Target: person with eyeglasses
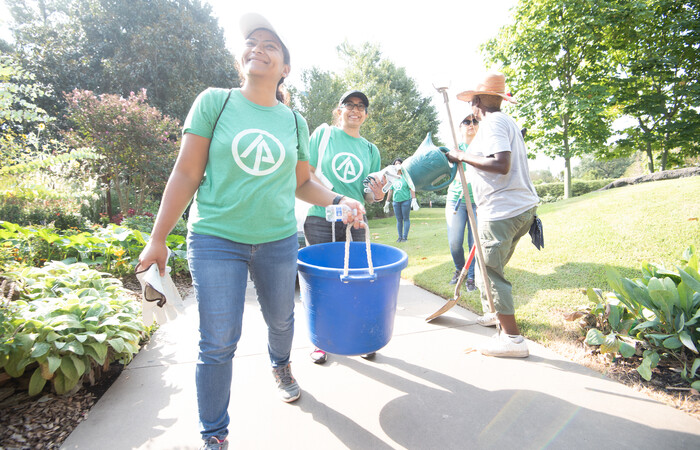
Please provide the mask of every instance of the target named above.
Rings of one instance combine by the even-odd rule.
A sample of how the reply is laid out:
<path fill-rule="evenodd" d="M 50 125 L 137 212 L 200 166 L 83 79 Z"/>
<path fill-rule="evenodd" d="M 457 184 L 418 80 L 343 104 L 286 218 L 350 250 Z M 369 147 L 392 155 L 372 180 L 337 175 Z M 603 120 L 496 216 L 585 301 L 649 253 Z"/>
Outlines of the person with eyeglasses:
<path fill-rule="evenodd" d="M 483 248 L 484 266 L 476 265 L 479 271 L 486 270 L 490 285 L 486 287 L 481 276 L 476 277 L 484 310 L 490 310 L 486 289 L 491 289 L 497 319 L 503 331 L 478 350 L 486 356 L 505 357 L 529 357 L 528 346 L 517 325 L 511 283 L 505 278 L 504 269 L 512 256 L 521 237 L 528 233 L 535 220 L 539 198 L 529 176 L 527 154 L 522 131 L 513 118 L 501 111 L 501 105 L 504 100 L 515 104 L 515 100 L 505 91 L 505 76 L 500 73 L 488 73 L 475 88 L 458 94 L 457 99 L 471 103 L 472 112 L 479 122 L 479 131 L 470 144 L 467 152 L 452 150 L 446 155 L 450 161 L 467 163 L 479 216 L 478 237 Z"/>
<path fill-rule="evenodd" d="M 460 179 L 455 178 L 448 188 L 445 212 L 449 248 L 455 268 L 453 276 L 448 284 L 456 284 L 462 270 L 466 263 L 465 252 L 463 248 L 465 229 L 468 233 L 468 246 L 469 250 L 474 244 L 473 233 L 468 221 L 467 206 L 471 207 L 472 211 L 476 210 L 471 184 L 467 184 L 470 201 L 468 206 L 463 199 L 463 187 Z M 478 120 L 471 113 L 463 119 L 460 126 L 463 142 L 459 144 L 458 150 L 465 153 L 469 145 L 478 131 Z M 468 292 L 476 290 L 474 275 L 475 261 L 471 261 L 466 278 L 466 284 Z"/>
<path fill-rule="evenodd" d="M 200 432 L 205 450 L 224 450 L 228 448 L 229 406 L 232 378 L 232 362 L 241 334 L 248 276 L 252 279 L 268 331 L 268 351 L 277 393 L 283 402 L 293 402 L 301 396 L 301 390 L 291 372 L 290 359 L 294 331 L 295 283 L 297 272 L 298 244 L 294 212 L 295 196 L 313 204 L 326 205 L 339 202 L 357 211 L 359 218 L 364 212 L 363 205 L 355 200 L 342 198 L 311 179 L 308 160 L 308 128 L 304 118 L 290 108 L 282 85 L 290 70 L 290 52 L 269 21 L 259 14 L 249 13 L 239 19 L 244 44 L 236 65 L 243 81 L 240 89 L 207 89 L 196 98 L 184 123 L 180 152 L 166 186 L 151 236 L 139 257 L 139 266 L 148 268 L 156 263 L 163 276 L 168 258 L 167 236 L 192 200 L 188 222 L 187 255 L 199 312 L 199 349 L 195 377 Z"/>
<path fill-rule="evenodd" d="M 342 95 L 333 113 L 334 120 L 333 125 L 322 124 L 311 134 L 309 146 L 309 162 L 313 179 L 323 184 L 340 196 L 353 199 L 364 205 L 382 201 L 384 197 L 383 186 L 386 180 L 377 180 L 372 178 L 367 182 L 371 192 L 365 194 L 363 181 L 371 173 L 379 171 L 381 167 L 381 156 L 378 147 L 360 135 L 361 127 L 368 117 L 369 99 L 364 93 L 358 90 L 349 90 Z M 325 208 L 313 206 L 308 211 L 304 224 L 304 234 L 309 245 L 331 242 L 346 240 L 346 225 L 338 222 L 330 222 L 326 220 Z M 318 364 L 324 364 L 328 359 L 328 354 L 316 347 L 311 354 L 312 361 Z M 353 241 L 365 241 L 365 228 L 352 228 L 351 233 Z M 363 357 L 373 357 L 371 353 Z"/>

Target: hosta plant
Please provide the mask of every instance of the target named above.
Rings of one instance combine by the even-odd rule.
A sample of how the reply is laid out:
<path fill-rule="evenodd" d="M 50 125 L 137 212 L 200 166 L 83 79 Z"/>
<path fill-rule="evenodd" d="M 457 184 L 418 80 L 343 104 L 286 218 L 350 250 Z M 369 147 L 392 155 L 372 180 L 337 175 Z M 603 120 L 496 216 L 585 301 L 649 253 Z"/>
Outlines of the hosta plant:
<path fill-rule="evenodd" d="M 22 296 L 5 311 L 4 331 L 8 334 L 0 342 L 0 368 L 12 377 L 21 377 L 27 368 L 34 367 L 29 386 L 29 395 L 40 393 L 47 382 L 51 383 L 58 394 L 64 394 L 75 388 L 83 378 L 92 379 L 96 370 L 108 367 L 111 362 L 118 361 L 128 363 L 139 350 L 139 343 L 147 331 L 142 323 L 140 303 L 128 296 L 118 280 L 106 276 L 81 263 L 69 264 L 54 261 L 47 264 L 42 268 L 29 267 L 6 275 L 17 281 Z"/>
<path fill-rule="evenodd" d="M 652 370 L 662 358 L 675 359 L 682 367 L 681 376 L 691 383 L 693 388 L 700 389 L 700 359 L 699 355 L 700 343 L 700 275 L 698 271 L 698 253 L 692 244 L 683 254 L 681 264 L 672 270 L 646 262 L 642 264 L 642 278 L 630 279 L 622 277 L 612 268 L 607 269 L 608 280 L 613 290 L 613 296 L 631 318 L 630 327 L 625 333 L 624 339 L 640 343 L 642 361 L 637 370 L 644 379 L 649 380 L 652 375 Z M 600 330 L 593 329 L 588 332 L 587 341 L 590 345 L 600 345 L 601 352 L 618 352 L 627 357 L 632 356 L 627 348 L 623 345 L 616 347 L 609 335 L 605 337 Z"/>

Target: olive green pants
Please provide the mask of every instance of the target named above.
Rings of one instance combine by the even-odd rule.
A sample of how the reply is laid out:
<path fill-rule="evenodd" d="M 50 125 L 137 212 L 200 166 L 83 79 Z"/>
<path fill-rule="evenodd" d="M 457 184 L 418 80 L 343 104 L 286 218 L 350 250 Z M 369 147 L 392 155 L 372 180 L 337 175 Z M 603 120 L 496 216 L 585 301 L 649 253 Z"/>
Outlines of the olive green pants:
<path fill-rule="evenodd" d="M 517 244 L 521 237 L 528 233 L 533 222 L 537 207 L 531 209 L 512 218 L 494 221 L 479 221 L 478 232 L 481 243 L 496 312 L 506 315 L 514 315 L 514 308 L 511 283 L 504 276 L 504 268 L 512 256 Z M 482 308 L 486 312 L 490 312 L 490 307 L 484 286 L 483 277 L 480 271 L 475 278 L 481 293 Z M 481 270 L 481 266 L 477 265 L 477 270 Z"/>

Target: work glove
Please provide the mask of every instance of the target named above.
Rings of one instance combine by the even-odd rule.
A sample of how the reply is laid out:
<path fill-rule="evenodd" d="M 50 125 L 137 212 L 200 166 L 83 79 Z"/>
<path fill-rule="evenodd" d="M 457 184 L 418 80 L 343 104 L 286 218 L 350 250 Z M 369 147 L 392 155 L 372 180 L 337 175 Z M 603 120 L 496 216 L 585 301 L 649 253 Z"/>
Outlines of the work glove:
<path fill-rule="evenodd" d="M 420 207 L 418 203 L 416 198 L 412 198 L 411 203 L 411 207 L 413 211 L 417 211 L 421 208 Z"/>
<path fill-rule="evenodd" d="M 136 276 L 142 287 L 142 312 L 144 325 L 149 326 L 154 322 L 162 325 L 168 320 L 174 319 L 177 315 L 177 308 L 182 306 L 182 299 L 170 276 L 171 267 L 166 267 L 166 276 L 160 276 L 157 264 L 153 263 L 147 270 L 137 272 Z"/>
<path fill-rule="evenodd" d="M 389 202 L 387 202 L 389 201 L 385 202 L 384 209 L 383 207 L 384 212 L 388 214 L 390 210 Z"/>

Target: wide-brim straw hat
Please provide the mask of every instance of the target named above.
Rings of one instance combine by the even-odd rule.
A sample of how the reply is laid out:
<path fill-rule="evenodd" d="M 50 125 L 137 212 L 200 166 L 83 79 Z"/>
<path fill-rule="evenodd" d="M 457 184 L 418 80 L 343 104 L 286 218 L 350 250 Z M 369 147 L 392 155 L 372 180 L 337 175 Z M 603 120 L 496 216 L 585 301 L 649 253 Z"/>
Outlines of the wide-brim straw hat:
<path fill-rule="evenodd" d="M 462 92 L 457 95 L 457 99 L 467 102 L 471 102 L 474 96 L 479 95 L 493 95 L 502 97 L 503 99 L 512 103 L 517 103 L 510 95 L 506 93 L 505 86 L 505 76 L 501 73 L 487 73 L 482 82 L 478 84 L 474 90 L 469 90 Z"/>

